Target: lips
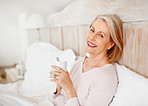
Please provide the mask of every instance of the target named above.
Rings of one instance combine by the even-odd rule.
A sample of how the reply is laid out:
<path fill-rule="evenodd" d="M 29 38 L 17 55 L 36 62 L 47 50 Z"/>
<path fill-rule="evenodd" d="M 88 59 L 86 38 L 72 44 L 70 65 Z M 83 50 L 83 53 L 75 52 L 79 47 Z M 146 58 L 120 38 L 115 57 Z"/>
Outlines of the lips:
<path fill-rule="evenodd" d="M 95 44 L 89 41 L 87 43 L 88 46 L 93 48 L 98 46 L 95 45 Z"/>

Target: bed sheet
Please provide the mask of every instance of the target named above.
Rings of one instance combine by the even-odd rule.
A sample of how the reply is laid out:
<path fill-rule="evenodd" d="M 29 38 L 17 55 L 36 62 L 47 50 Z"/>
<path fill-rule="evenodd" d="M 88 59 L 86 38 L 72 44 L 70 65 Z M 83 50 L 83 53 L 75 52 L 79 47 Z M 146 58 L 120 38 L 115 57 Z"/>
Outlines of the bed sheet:
<path fill-rule="evenodd" d="M 19 89 L 21 85 L 22 81 L 19 81 L 15 83 L 4 84 L 0 84 L 0 106 L 55 106 L 52 103 L 52 96 L 51 98 L 52 95 L 47 96 L 49 97 L 45 96 L 39 96 L 29 97 L 25 96 L 20 93 L 19 94 Z"/>

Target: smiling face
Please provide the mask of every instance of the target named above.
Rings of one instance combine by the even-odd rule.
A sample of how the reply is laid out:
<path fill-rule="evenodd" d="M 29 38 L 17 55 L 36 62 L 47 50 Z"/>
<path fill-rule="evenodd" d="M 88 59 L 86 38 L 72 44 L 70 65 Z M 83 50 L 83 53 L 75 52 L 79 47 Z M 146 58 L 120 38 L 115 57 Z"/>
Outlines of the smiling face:
<path fill-rule="evenodd" d="M 110 40 L 110 30 L 106 22 L 107 21 L 105 21 L 102 19 L 97 19 L 92 25 L 89 30 L 86 36 L 86 38 L 85 51 L 91 55 L 94 55 L 105 54 L 107 55 L 108 48 L 109 50 L 112 46 L 113 48 L 114 43 Z"/>

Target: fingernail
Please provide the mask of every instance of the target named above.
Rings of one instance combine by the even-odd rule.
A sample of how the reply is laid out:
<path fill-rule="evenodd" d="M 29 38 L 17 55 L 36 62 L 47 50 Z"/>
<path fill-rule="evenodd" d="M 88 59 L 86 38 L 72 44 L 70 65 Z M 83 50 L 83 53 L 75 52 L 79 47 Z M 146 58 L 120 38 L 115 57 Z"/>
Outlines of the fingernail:
<path fill-rule="evenodd" d="M 51 67 L 54 67 L 54 65 L 51 65 Z"/>

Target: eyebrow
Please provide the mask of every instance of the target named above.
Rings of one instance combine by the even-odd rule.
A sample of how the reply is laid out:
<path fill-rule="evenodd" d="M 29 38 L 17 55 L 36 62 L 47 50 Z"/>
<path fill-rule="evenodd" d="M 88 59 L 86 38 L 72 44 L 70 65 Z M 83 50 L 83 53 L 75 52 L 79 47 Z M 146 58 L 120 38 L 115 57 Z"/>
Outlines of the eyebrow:
<path fill-rule="evenodd" d="M 104 32 L 100 31 L 97 32 L 102 33 L 106 36 L 106 34 Z M 92 27 L 95 31 L 95 29 L 92 24 L 90 27 L 91 28 Z"/>
<path fill-rule="evenodd" d="M 94 25 L 90 25 L 90 28 L 93 27 L 91 28 L 96 29 L 92 26 Z"/>

